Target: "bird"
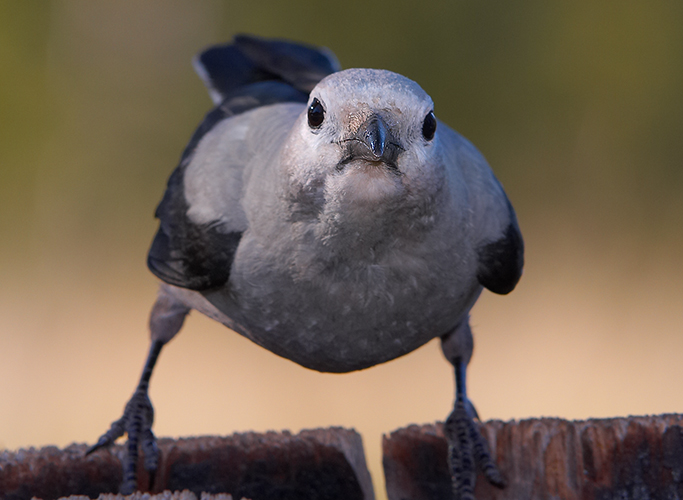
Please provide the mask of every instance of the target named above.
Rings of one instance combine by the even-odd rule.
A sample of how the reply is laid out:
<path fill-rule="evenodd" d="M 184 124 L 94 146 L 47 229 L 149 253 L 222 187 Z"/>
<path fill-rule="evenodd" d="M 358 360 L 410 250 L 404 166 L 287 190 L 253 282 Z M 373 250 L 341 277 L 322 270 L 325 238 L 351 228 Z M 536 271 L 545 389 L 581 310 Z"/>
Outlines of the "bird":
<path fill-rule="evenodd" d="M 481 153 L 466 139 L 435 117 L 433 100 L 415 81 L 388 70 L 356 68 L 343 70 L 330 49 L 286 40 L 239 34 L 226 44 L 209 47 L 194 58 L 194 67 L 208 89 L 214 104 L 184 149 L 156 211 L 160 226 L 149 249 L 147 265 L 162 282 L 150 315 L 151 346 L 140 380 L 123 413 L 86 453 L 113 445 L 115 440 L 127 433 L 121 493 L 134 492 L 139 451 L 144 451 L 144 467 L 154 474 L 160 456 L 152 428 L 154 412 L 148 393 L 150 378 L 162 348 L 178 333 L 191 309 L 203 314 L 276 354 L 315 371 L 341 373 L 364 369 L 398 358 L 437 338 L 454 371 L 456 401 L 444 425 L 454 496 L 463 500 L 473 499 L 477 469 L 494 485 L 504 487 L 505 481 L 480 431 L 478 415 L 466 392 L 466 372 L 474 348 L 469 313 L 484 288 L 501 295 L 512 291 L 520 279 L 524 263 L 524 246 L 516 214 L 503 188 Z"/>

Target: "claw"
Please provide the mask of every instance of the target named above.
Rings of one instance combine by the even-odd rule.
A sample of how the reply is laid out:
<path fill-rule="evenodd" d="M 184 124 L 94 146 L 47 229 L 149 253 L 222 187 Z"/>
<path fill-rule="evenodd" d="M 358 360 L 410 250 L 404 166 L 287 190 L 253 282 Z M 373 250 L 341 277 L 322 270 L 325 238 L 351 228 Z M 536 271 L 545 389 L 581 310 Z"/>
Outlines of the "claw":
<path fill-rule="evenodd" d="M 506 486 L 506 482 L 496 464 L 492 458 L 486 440 L 482 435 L 477 425 L 474 421 L 470 421 L 470 437 L 473 442 L 473 448 L 475 460 L 479 465 L 488 481 L 495 486 L 502 489 Z"/>
<path fill-rule="evenodd" d="M 147 471 L 155 471 L 158 466 L 160 452 L 156 442 L 156 438 L 150 428 L 143 433 L 141 447 L 145 456 L 144 466 Z"/>
<path fill-rule="evenodd" d="M 469 427 L 472 421 L 466 410 L 462 399 L 458 399 L 452 412 L 446 421 L 444 429 L 449 445 L 448 459 L 452 477 L 453 492 L 457 500 L 475 500 L 474 489 L 476 478 L 476 467 L 473 454 L 473 444 Z"/>
<path fill-rule="evenodd" d="M 449 445 L 448 459 L 452 475 L 453 490 L 456 500 L 475 500 L 474 491 L 477 469 L 477 465 L 481 467 L 487 479 L 494 485 L 501 488 L 505 486 L 505 482 L 499 470 L 491 457 L 486 440 L 481 434 L 472 412 L 468 410 L 468 406 L 474 408 L 467 400 L 458 397 L 453 411 L 446 421 L 444 429 Z"/>
<path fill-rule="evenodd" d="M 98 439 L 97 443 L 86 450 L 86 456 L 102 448 L 106 448 L 110 446 L 120 437 L 125 433 L 125 416 L 120 419 L 112 423 L 110 429 Z"/>
<path fill-rule="evenodd" d="M 143 431 L 141 447 L 145 456 L 144 463 L 144 468 L 149 472 L 149 483 L 148 487 L 150 491 L 153 490 L 155 477 L 159 462 L 160 451 L 157 445 L 155 437 L 151 429 L 151 423 L 149 428 Z"/>
<path fill-rule="evenodd" d="M 128 435 L 127 452 L 123 462 L 123 482 L 120 488 L 120 494 L 131 494 L 137 489 L 137 475 L 138 445 L 142 448 L 145 458 L 144 465 L 146 470 L 150 472 L 150 489 L 159 460 L 159 450 L 156 444 L 156 439 L 151 429 L 154 418 L 153 408 L 148 396 L 146 387 L 139 387 L 126 405 L 123 416 L 112 424 L 109 430 L 99 438 L 98 442 L 86 451 L 86 455 L 92 453 L 98 449 L 111 446 L 115 440 L 125 433 Z"/>

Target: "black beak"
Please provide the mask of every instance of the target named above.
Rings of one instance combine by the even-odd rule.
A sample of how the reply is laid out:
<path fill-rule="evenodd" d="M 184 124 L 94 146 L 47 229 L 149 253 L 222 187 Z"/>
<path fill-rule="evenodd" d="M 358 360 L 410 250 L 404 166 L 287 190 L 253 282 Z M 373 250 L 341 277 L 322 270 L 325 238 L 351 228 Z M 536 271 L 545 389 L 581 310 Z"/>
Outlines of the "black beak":
<path fill-rule="evenodd" d="M 360 126 L 354 135 L 345 140 L 348 156 L 341 162 L 344 164 L 356 159 L 364 159 L 369 161 L 380 162 L 384 163 L 391 168 L 398 171 L 397 162 L 398 156 L 403 149 L 393 135 L 391 130 L 384 120 L 379 115 L 372 115 Z"/>
<path fill-rule="evenodd" d="M 378 117 L 374 117 L 364 124 L 360 131 L 362 139 L 360 139 L 365 145 L 369 147 L 373 156 L 378 159 L 381 159 L 385 152 L 387 143 L 388 128 L 383 120 Z"/>

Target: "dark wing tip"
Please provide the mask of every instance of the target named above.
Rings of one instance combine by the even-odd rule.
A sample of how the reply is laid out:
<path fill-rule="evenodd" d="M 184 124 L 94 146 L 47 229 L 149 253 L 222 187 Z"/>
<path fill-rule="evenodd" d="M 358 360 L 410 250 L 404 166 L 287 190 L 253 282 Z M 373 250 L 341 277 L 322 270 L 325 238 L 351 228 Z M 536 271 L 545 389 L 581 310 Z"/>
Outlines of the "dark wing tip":
<path fill-rule="evenodd" d="M 161 222 L 148 254 L 147 262 L 149 270 L 163 281 L 172 285 L 193 290 L 206 290 L 224 285 L 228 280 L 233 259 L 241 238 L 242 232 L 228 232 L 217 222 L 213 224 L 196 224 L 187 216 L 188 206 L 183 190 L 184 170 L 181 165 L 171 174 L 166 191 L 156 211 L 156 216 Z"/>
<path fill-rule="evenodd" d="M 161 227 L 157 232 L 150 248 L 147 259 L 147 263 L 148 267 L 153 274 L 163 281 L 169 284 L 180 287 L 195 290 L 199 290 L 206 287 L 207 283 L 203 276 L 194 276 L 189 273 L 185 264 L 181 252 L 174 251 L 171 240 Z"/>
<path fill-rule="evenodd" d="M 163 281 L 172 285 L 198 291 L 216 288 L 224 285 L 229 279 L 231 265 L 242 235 L 240 232 L 220 233 L 214 228 L 209 226 L 195 226 L 185 220 L 184 234 L 176 234 L 176 238 L 170 238 L 165 232 L 163 227 L 159 229 L 154 239 L 148 254 L 147 264 L 150 271 Z"/>
<path fill-rule="evenodd" d="M 498 294 L 508 294 L 513 290 L 521 278 L 524 262 L 524 245 L 522 237 L 516 222 L 512 221 L 501 238 L 495 241 L 484 245 L 478 249 L 479 263 L 477 278 L 482 285 L 491 291 Z"/>

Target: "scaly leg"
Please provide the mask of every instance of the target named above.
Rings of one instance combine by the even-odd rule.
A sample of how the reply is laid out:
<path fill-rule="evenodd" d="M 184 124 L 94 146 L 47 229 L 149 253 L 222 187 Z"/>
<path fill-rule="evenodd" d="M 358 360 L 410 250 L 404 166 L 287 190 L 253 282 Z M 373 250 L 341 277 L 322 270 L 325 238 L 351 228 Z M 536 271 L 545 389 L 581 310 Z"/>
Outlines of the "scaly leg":
<path fill-rule="evenodd" d="M 442 349 L 445 356 L 454 367 L 455 373 L 456 389 L 454 409 L 447 419 L 444 428 L 449 446 L 448 458 L 452 476 L 454 496 L 458 500 L 474 500 L 474 491 L 477 469 L 477 465 L 482 469 L 489 482 L 500 488 L 505 486 L 504 480 L 490 454 L 487 443 L 479 431 L 477 411 L 467 397 L 466 388 L 466 370 L 473 351 L 473 339 L 469 324 L 469 318 L 465 318 L 452 332 L 442 338 Z"/>
<path fill-rule="evenodd" d="M 121 494 L 129 494 L 135 491 L 137 484 L 137 471 L 138 447 L 140 446 L 145 456 L 144 466 L 150 473 L 150 489 L 152 486 L 159 459 L 159 452 L 152 429 L 154 410 L 148 395 L 149 382 L 155 365 L 162 348 L 181 328 L 189 309 L 169 295 L 162 286 L 152 310 L 150 318 L 150 328 L 152 341 L 147 359 L 138 386 L 126 406 L 122 417 L 113 423 L 108 431 L 99 438 L 98 442 L 87 450 L 87 455 L 101 448 L 110 446 L 126 432 L 128 436 L 126 457 L 123 464 L 123 482 L 120 489 Z"/>

